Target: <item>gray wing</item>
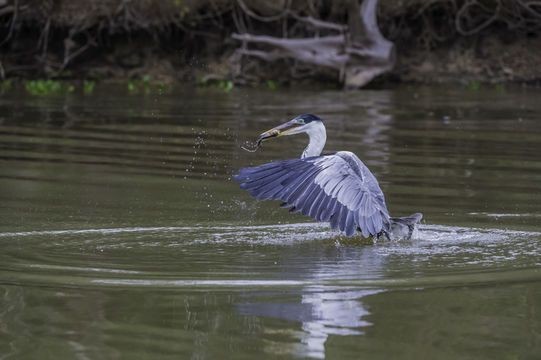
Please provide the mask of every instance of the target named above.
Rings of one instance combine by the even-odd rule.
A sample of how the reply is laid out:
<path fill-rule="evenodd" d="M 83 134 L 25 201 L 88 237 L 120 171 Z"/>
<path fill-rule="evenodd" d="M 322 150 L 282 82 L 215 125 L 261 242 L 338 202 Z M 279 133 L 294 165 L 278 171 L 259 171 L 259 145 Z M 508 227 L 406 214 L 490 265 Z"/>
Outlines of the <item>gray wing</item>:
<path fill-rule="evenodd" d="M 331 228 L 340 230 L 348 236 L 352 236 L 356 230 L 361 231 L 364 237 L 378 234 L 383 230 L 387 231 L 389 226 L 389 216 L 385 203 L 384 196 L 374 176 L 369 170 L 352 152 L 339 152 L 334 154 L 297 159 L 278 161 L 255 167 L 240 169 L 239 174 L 233 176 L 234 180 L 241 182 L 241 189 L 249 190 L 251 195 L 262 200 L 270 199 L 283 201 L 282 207 L 291 207 L 290 212 L 300 212 L 304 215 L 325 222 L 330 221 Z"/>

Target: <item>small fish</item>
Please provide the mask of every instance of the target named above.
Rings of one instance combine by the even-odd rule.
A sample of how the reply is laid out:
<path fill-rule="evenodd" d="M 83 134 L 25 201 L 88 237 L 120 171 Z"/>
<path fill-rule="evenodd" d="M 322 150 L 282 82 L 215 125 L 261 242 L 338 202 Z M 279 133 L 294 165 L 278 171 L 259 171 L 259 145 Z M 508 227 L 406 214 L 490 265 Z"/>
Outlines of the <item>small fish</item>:
<path fill-rule="evenodd" d="M 261 136 L 257 139 L 255 148 L 251 149 L 249 149 L 243 146 L 241 146 L 241 150 L 242 149 L 249 152 L 256 152 L 261 146 L 262 141 L 266 139 L 278 136 L 280 132 L 279 130 L 272 130 L 274 131 L 264 133 L 260 135 Z"/>
<path fill-rule="evenodd" d="M 256 144 L 255 148 L 251 149 L 249 149 L 243 146 L 241 146 L 241 150 L 242 149 L 249 152 L 256 152 L 261 146 L 262 139 L 260 138 L 259 138 L 256 143 Z"/>

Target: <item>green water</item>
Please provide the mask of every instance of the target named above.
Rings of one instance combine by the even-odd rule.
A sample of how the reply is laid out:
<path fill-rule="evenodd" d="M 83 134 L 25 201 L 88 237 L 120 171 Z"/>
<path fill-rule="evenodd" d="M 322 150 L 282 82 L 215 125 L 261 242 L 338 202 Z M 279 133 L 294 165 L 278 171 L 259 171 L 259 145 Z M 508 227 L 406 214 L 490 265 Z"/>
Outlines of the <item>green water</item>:
<path fill-rule="evenodd" d="M 541 350 L 541 91 L 528 89 L 500 91 L 433 88 L 410 88 L 357 92 L 235 89 L 228 94 L 212 89 L 182 89 L 166 95 L 128 95 L 124 89 L 102 86 L 91 96 L 30 96 L 16 90 L 0 96 L 0 359 L 285 359 L 289 358 L 368 359 L 539 359 Z M 378 177 L 392 216 L 423 212 L 424 220 L 411 241 L 374 243 L 341 237 L 326 226 L 279 208 L 277 202 L 258 202 L 237 187 L 230 177 L 241 167 L 300 156 L 307 137 L 286 137 L 269 142 L 257 153 L 243 152 L 239 146 L 254 140 L 259 133 L 307 111 L 323 117 L 328 131 L 327 150 L 348 150 L 356 153 Z"/>

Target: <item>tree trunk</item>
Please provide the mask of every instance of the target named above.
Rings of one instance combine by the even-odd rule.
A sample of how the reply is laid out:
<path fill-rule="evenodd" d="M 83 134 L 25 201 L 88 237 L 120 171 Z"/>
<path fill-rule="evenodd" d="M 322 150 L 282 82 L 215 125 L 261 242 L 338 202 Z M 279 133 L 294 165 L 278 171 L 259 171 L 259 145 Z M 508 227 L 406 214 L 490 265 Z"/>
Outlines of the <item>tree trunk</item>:
<path fill-rule="evenodd" d="M 379 29 L 377 22 L 377 0 L 364 0 L 359 11 L 357 0 L 350 0 L 350 3 L 357 3 L 357 6 L 350 6 L 350 8 L 356 12 L 350 12 L 350 27 L 353 23 L 355 28 L 350 28 L 350 34 L 352 41 L 352 46 L 350 52 L 351 56 L 346 66 L 344 82 L 346 87 L 358 88 L 363 86 L 379 75 L 392 69 L 395 62 L 395 55 L 394 44 L 383 37 Z"/>

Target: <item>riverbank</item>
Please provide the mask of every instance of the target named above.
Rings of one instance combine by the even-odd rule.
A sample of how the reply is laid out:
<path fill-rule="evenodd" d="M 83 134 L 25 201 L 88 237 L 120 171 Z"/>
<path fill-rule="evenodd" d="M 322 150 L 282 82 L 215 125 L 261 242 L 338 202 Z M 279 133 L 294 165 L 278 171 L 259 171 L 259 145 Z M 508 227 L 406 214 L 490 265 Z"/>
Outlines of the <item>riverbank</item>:
<path fill-rule="evenodd" d="M 315 30 L 305 27 L 298 14 L 338 26 L 348 23 L 347 15 L 339 5 L 348 1 L 328 2 L 310 6 L 280 1 L 272 5 L 259 1 L 135 1 L 131 2 L 103 1 L 17 1 L 0 0 L 0 19 L 4 25 L 0 29 L 0 79 L 85 79 L 89 81 L 143 81 L 149 78 L 163 84 L 188 83 L 229 87 L 230 82 L 237 85 L 293 86 L 308 83 L 341 86 L 341 72 L 328 67 L 315 66 L 287 58 L 268 61 L 248 56 L 234 57 L 243 43 L 232 38 L 233 33 L 245 32 L 264 35 L 309 38 L 329 34 L 330 30 Z M 376 78 L 369 86 L 379 86 L 394 83 L 488 83 L 495 84 L 522 83 L 532 85 L 541 85 L 541 16 L 538 7 L 522 8 L 514 0 L 498 1 L 482 9 L 467 1 L 431 2 L 408 0 L 381 3 L 378 9 L 379 27 L 384 37 L 394 43 L 396 58 L 394 67 Z"/>

